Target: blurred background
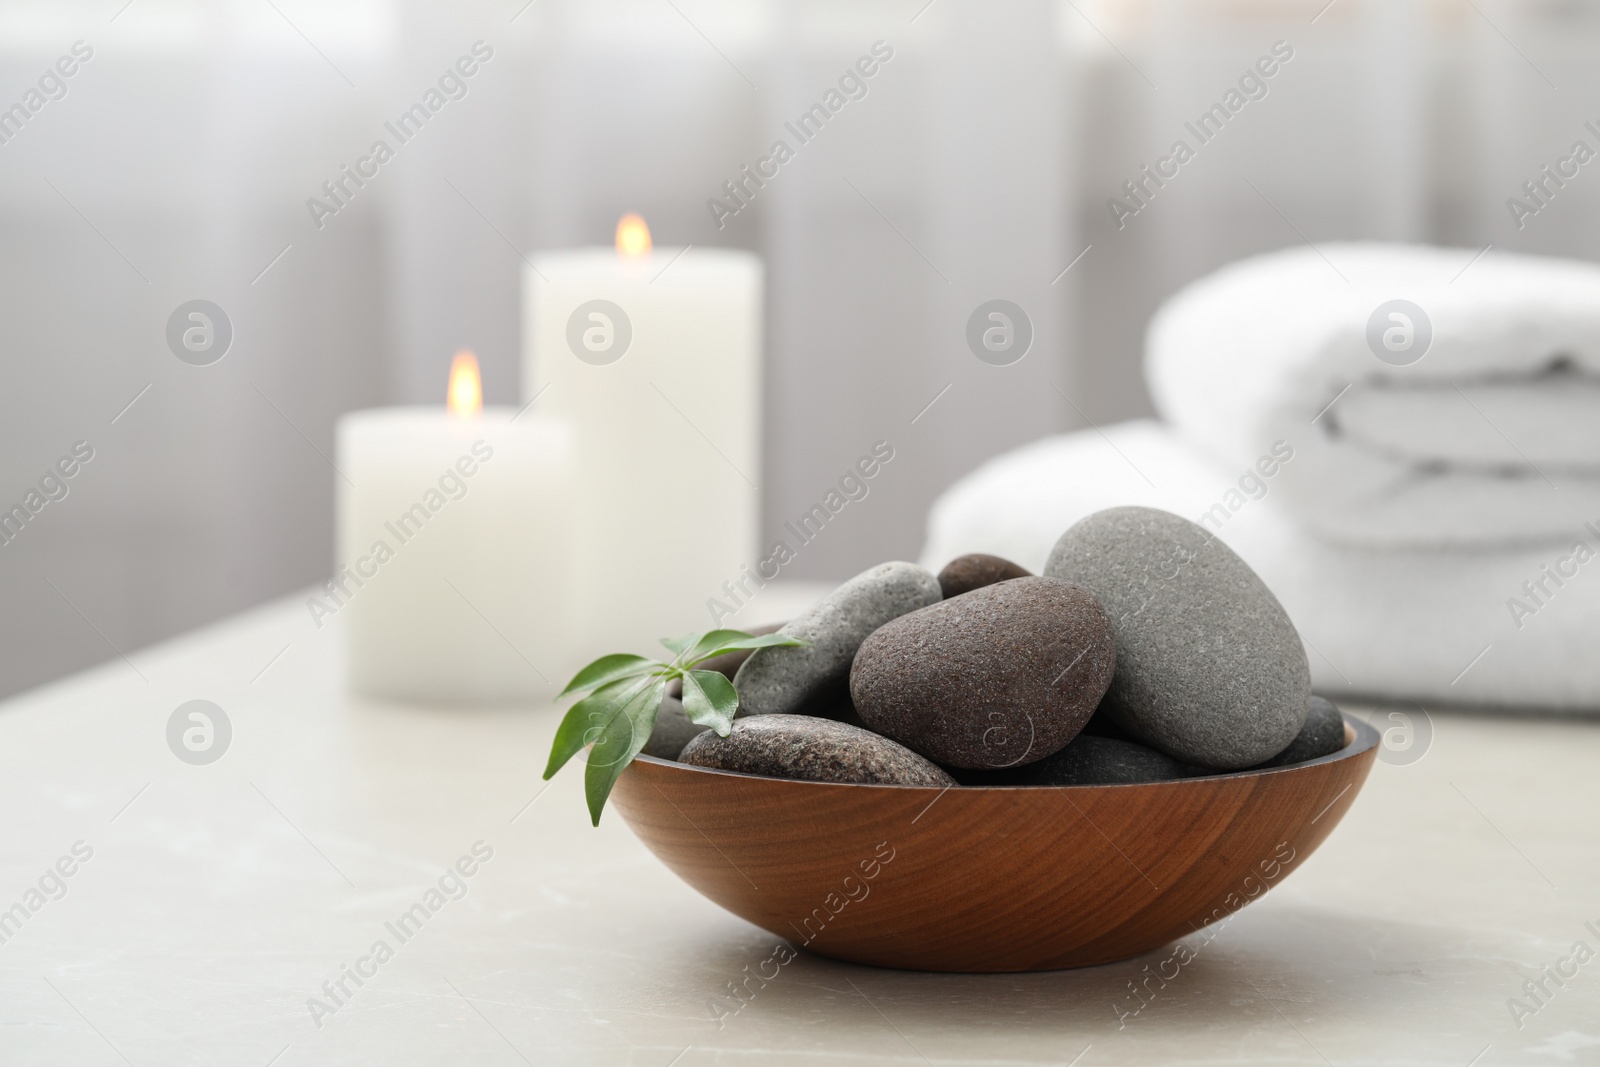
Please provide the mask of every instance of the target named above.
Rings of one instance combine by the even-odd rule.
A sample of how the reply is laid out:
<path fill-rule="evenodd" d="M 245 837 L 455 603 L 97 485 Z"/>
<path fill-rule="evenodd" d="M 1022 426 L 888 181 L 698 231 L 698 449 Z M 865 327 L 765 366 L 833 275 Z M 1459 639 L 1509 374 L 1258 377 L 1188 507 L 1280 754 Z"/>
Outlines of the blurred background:
<path fill-rule="evenodd" d="M 762 510 L 768 532 L 806 510 L 874 440 L 891 440 L 899 458 L 786 575 L 835 580 L 885 558 L 917 558 L 934 495 L 986 459 L 1037 436 L 1149 412 L 1140 366 L 1143 325 L 1159 301 L 1186 282 L 1242 254 L 1324 239 L 1382 238 L 1593 257 L 1600 181 L 1577 179 L 1520 231 L 1504 202 L 1579 135 L 1600 76 L 1600 10 L 1580 3 L 1479 0 L 1125 0 L 905 0 L 865 3 L 706 0 L 421 2 L 405 0 L 8 0 L 0 9 L 0 109 L 22 100 L 61 55 L 92 49 L 57 97 L 0 132 L 0 498 L 8 507 L 80 439 L 95 452 L 68 492 L 0 552 L 0 692 L 12 693 L 326 579 L 333 562 L 333 423 L 349 409 L 399 402 L 442 403 L 451 355 L 463 346 L 479 353 L 489 402 L 520 404 L 521 270 L 536 251 L 609 242 L 619 214 L 641 212 L 660 243 L 757 251 L 767 263 Z M 1120 229 L 1106 203 L 1279 40 L 1294 50 L 1268 90 Z M 494 50 L 468 87 L 320 229 L 305 204 L 478 39 Z M 853 102 L 722 227 L 706 203 L 879 40 L 894 53 Z M 1035 325 L 1033 352 L 1003 374 L 971 358 L 962 333 L 973 307 L 997 296 L 1021 304 Z M 173 308 L 198 297 L 225 308 L 236 334 L 226 359 L 203 369 L 174 360 L 163 334 Z"/>

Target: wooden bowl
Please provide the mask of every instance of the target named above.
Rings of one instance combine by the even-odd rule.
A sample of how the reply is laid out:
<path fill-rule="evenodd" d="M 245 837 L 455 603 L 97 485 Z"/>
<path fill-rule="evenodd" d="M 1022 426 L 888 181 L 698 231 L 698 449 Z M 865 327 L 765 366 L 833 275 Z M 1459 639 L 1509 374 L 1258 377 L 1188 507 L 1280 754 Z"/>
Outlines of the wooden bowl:
<path fill-rule="evenodd" d="M 1319 845 L 1350 807 L 1376 756 L 1379 733 L 1346 714 L 1346 747 L 1333 755 L 1287 767 L 1137 785 L 933 788 L 803 782 L 723 772 L 641 756 L 620 777 L 611 798 L 638 837 L 671 869 L 710 900 L 787 941 L 822 955 L 864 964 L 929 971 L 992 972 L 1044 970 L 1107 963 L 1146 953 L 1234 911 L 1282 880 Z"/>

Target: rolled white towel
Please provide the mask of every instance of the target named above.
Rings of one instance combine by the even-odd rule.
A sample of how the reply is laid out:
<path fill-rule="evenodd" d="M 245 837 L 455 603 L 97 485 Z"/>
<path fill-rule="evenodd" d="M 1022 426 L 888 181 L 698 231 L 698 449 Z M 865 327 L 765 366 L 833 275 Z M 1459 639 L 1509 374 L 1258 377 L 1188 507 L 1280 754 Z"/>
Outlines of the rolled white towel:
<path fill-rule="evenodd" d="M 1103 508 L 1130 504 L 1163 508 L 1196 521 L 1215 532 L 1253 567 L 1281 601 L 1305 641 L 1316 689 L 1331 695 L 1560 710 L 1600 710 L 1600 661 L 1591 648 L 1600 622 L 1600 523 L 1578 530 L 1564 543 L 1541 549 L 1371 550 L 1336 545 L 1310 535 L 1284 513 L 1285 491 L 1303 456 L 1268 450 L 1233 468 L 1219 466 L 1155 422 L 1141 421 L 1045 439 L 997 458 L 949 488 L 933 506 L 922 563 L 933 570 L 965 552 L 990 552 L 1039 572 L 1058 536 L 1073 522 Z"/>
<path fill-rule="evenodd" d="M 1282 506 L 1318 535 L 1345 543 L 1384 546 L 1500 546 L 1561 544 L 1600 514 L 1600 266 L 1573 261 L 1494 253 L 1474 259 L 1474 250 L 1367 244 L 1336 244 L 1283 251 L 1240 261 L 1186 287 L 1159 309 L 1149 329 L 1145 372 L 1159 412 L 1182 433 L 1231 466 L 1246 463 L 1280 440 L 1292 445 L 1298 458 L 1281 480 Z M 1420 360 L 1403 366 L 1380 360 L 1369 341 L 1369 322 L 1381 306 L 1395 299 L 1411 301 L 1427 318 L 1376 316 L 1378 345 L 1392 361 L 1413 357 L 1431 326 L 1431 343 Z M 1389 352 L 1381 336 L 1403 345 L 1410 329 L 1410 350 Z"/>

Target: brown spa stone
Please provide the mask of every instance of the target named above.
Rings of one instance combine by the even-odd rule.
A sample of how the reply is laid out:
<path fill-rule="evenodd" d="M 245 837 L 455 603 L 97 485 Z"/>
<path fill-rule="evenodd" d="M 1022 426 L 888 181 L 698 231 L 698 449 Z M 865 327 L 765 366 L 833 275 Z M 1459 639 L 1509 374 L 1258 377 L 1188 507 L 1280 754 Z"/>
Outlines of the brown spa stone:
<path fill-rule="evenodd" d="M 997 556 L 981 553 L 969 553 L 953 559 L 937 575 L 944 600 L 1009 579 L 1031 576 L 1030 572 L 1019 565 Z"/>
<path fill-rule="evenodd" d="M 709 730 L 695 737 L 678 756 L 682 764 L 769 777 L 825 782 L 943 787 L 957 784 L 943 769 L 893 741 L 863 729 L 830 720 L 801 715 L 767 714 L 736 719 L 726 739 Z"/>
<path fill-rule="evenodd" d="M 1082 587 L 1056 578 L 1029 576 L 990 585 L 910 613 L 881 626 L 861 646 L 851 672 L 851 696 L 866 726 L 941 764 L 963 769 L 999 769 L 1041 760 L 1067 745 L 1090 717 L 1111 682 L 1116 666 L 1116 649 L 1109 619 L 1094 594 Z"/>
<path fill-rule="evenodd" d="M 744 714 L 807 714 L 809 704 L 849 676 L 853 660 L 863 641 L 874 631 L 896 617 L 940 601 L 941 593 L 935 574 L 910 562 L 894 561 L 874 566 L 843 583 L 810 609 L 785 624 L 778 632 L 805 641 L 805 645 L 762 648 L 749 657 L 735 674 L 734 683 Z"/>

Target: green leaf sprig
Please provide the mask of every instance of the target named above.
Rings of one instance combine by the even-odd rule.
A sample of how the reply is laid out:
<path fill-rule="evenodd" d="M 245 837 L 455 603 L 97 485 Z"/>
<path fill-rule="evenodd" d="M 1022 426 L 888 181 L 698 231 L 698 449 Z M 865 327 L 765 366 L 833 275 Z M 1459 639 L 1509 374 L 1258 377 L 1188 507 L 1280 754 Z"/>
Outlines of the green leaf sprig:
<path fill-rule="evenodd" d="M 808 644 L 801 640 L 780 634 L 753 636 L 738 630 L 721 629 L 660 642 L 675 654 L 670 662 L 629 654 L 601 656 L 578 672 L 557 698 L 588 692 L 569 709 L 556 733 L 543 777 L 548 780 L 585 746 L 590 746 L 585 775 L 585 797 L 595 826 L 617 778 L 649 740 L 670 681 L 681 678 L 685 711 L 691 722 L 709 727 L 724 738 L 730 733 L 739 698 L 731 682 L 720 672 L 695 668 L 700 662 L 729 652 Z"/>

